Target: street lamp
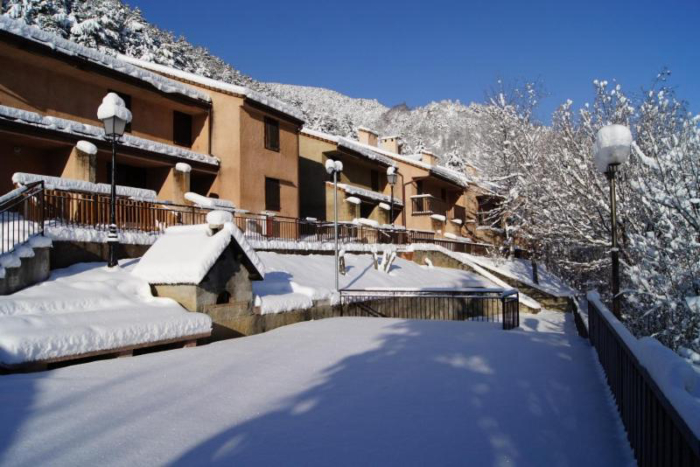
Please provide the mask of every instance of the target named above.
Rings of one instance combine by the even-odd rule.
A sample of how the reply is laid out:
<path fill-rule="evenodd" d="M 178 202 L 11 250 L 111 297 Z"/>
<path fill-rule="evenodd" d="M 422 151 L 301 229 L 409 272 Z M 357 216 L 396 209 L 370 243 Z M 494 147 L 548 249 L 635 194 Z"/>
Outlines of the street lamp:
<path fill-rule="evenodd" d="M 613 314 L 619 319 L 621 318 L 619 265 L 619 254 L 617 232 L 616 193 L 616 173 L 618 165 L 626 162 L 631 154 L 632 136 L 628 127 L 617 124 L 602 127 L 597 133 L 594 148 L 594 156 L 597 169 L 605 174 L 609 181 L 610 189 L 611 222 L 612 236 L 611 258 L 612 262 L 612 278 L 611 282 L 613 299 Z"/>
<path fill-rule="evenodd" d="M 126 107 L 125 103 L 116 93 L 110 92 L 104 97 L 102 102 L 98 109 L 97 114 L 98 119 L 103 122 L 105 133 L 105 138 L 112 141 L 111 180 L 110 221 L 108 238 L 109 252 L 108 266 L 111 268 L 117 265 L 116 254 L 116 244 L 118 240 L 115 212 L 116 208 L 116 186 L 115 182 L 116 162 L 116 149 L 118 140 L 122 137 L 127 124 L 131 121 L 132 117 L 131 113 Z"/>
<path fill-rule="evenodd" d="M 395 166 L 391 166 L 387 168 L 387 180 L 390 185 L 391 189 L 390 214 L 390 218 L 392 227 L 394 227 L 394 187 L 397 181 L 398 177 L 398 170 Z"/>
<path fill-rule="evenodd" d="M 335 287 L 336 291 L 339 291 L 339 254 L 338 231 L 338 208 L 337 189 L 338 177 L 343 169 L 343 165 L 341 161 L 335 161 L 328 159 L 325 164 L 325 167 L 328 174 L 333 176 L 334 188 L 334 228 L 335 250 Z"/>

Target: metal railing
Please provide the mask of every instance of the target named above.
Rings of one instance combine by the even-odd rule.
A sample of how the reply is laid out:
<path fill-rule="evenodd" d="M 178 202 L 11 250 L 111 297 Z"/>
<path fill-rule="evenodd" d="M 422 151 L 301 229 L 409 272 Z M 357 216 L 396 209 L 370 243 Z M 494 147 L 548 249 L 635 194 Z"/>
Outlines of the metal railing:
<path fill-rule="evenodd" d="M 0 254 L 10 253 L 34 235 L 43 234 L 44 228 L 44 181 L 37 181 L 17 189 L 0 198 Z"/>
<path fill-rule="evenodd" d="M 342 316 L 384 317 L 414 319 L 500 322 L 505 330 L 517 328 L 519 324 L 519 296 L 517 290 L 487 289 L 475 289 L 435 290 L 425 289 L 341 289 L 340 294 Z"/>
<path fill-rule="evenodd" d="M 656 382 L 616 330 L 610 321 L 601 311 L 593 301 L 588 302 L 588 332 L 590 341 L 597 353 L 616 403 L 637 461 L 639 466 L 687 466 L 700 466 L 700 441 L 665 395 Z"/>

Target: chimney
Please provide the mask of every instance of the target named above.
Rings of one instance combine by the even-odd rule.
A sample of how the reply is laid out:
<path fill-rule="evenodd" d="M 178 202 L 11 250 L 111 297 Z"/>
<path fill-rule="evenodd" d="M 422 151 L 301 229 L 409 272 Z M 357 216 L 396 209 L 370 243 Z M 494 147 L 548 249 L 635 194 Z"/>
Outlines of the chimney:
<path fill-rule="evenodd" d="M 400 136 L 385 136 L 380 138 L 379 139 L 379 148 L 388 151 L 393 152 L 400 155 L 401 147 Z"/>
<path fill-rule="evenodd" d="M 421 160 L 421 161 L 428 164 L 432 166 L 437 164 L 438 160 L 437 156 L 430 151 L 426 149 L 425 149 L 421 151 L 420 150 Z"/>
<path fill-rule="evenodd" d="M 372 130 L 365 127 L 358 127 L 356 130 L 359 142 L 370 146 L 377 147 L 378 138 L 378 134 Z"/>

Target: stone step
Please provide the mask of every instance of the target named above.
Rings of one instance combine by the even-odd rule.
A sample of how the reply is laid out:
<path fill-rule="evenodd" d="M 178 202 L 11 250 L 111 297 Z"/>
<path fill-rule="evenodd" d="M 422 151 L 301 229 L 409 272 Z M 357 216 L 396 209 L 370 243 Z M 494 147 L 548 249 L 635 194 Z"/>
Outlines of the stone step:
<path fill-rule="evenodd" d="M 40 282 L 48 278 L 50 274 L 50 257 L 49 252 L 51 245 L 51 240 L 45 237 L 40 236 L 36 236 L 24 244 L 16 248 L 13 252 L 0 256 L 0 295 L 8 295 Z"/>

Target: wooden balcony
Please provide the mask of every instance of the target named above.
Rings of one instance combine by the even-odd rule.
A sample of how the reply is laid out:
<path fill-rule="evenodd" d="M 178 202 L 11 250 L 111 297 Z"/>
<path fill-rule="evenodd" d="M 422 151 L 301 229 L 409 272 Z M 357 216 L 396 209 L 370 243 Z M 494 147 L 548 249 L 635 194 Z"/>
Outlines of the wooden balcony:
<path fill-rule="evenodd" d="M 466 213 L 466 208 L 462 206 L 456 205 L 454 205 L 450 211 L 449 214 L 449 218 L 452 219 L 456 219 L 460 220 L 463 225 L 465 223 L 467 218 Z"/>
<path fill-rule="evenodd" d="M 416 195 L 411 197 L 412 207 L 412 215 L 416 216 L 437 214 L 446 216 L 447 212 L 447 203 L 444 201 L 431 195 Z"/>

